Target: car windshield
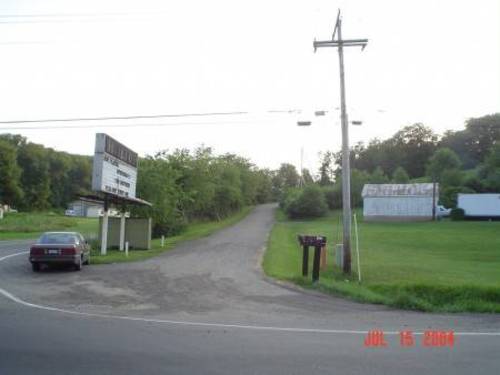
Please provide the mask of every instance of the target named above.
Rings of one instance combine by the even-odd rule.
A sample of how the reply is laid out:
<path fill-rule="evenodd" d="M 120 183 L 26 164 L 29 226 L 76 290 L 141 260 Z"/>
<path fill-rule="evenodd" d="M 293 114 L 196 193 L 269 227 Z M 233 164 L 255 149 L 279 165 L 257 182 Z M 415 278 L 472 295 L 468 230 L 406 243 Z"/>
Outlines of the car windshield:
<path fill-rule="evenodd" d="M 73 244 L 77 242 L 76 237 L 74 234 L 66 233 L 44 233 L 40 238 L 38 242 L 40 244 Z"/>

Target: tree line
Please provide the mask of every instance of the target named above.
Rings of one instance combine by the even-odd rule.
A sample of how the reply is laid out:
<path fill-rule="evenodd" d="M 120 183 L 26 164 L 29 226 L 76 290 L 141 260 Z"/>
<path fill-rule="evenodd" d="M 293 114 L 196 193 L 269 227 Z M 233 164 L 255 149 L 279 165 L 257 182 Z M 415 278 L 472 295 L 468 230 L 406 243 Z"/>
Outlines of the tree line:
<path fill-rule="evenodd" d="M 190 222 L 196 220 L 219 220 L 238 211 L 245 206 L 268 202 L 273 199 L 272 190 L 272 183 L 273 171 L 258 168 L 247 159 L 234 154 L 215 155 L 212 149 L 207 147 L 200 147 L 194 151 L 179 149 L 172 152 L 163 151 L 140 160 L 138 172 L 137 192 L 138 196 L 152 203 L 152 208 L 142 208 L 133 210 L 136 214 L 148 213 L 152 214 L 154 225 L 154 235 L 171 235 L 179 232 Z"/>
<path fill-rule="evenodd" d="M 63 208 L 79 194 L 87 194 L 91 188 L 92 158 L 88 156 L 75 155 L 64 152 L 60 152 L 28 141 L 25 137 L 18 135 L 0 134 L 0 202 L 24 211 L 43 210 L 50 208 Z"/>
<path fill-rule="evenodd" d="M 239 210 L 244 206 L 271 201 L 276 194 L 272 189 L 273 171 L 258 168 L 245 158 L 232 154 L 227 154 L 216 156 L 211 148 L 201 147 L 192 152 L 182 149 L 171 152 L 164 151 L 139 159 L 137 191 L 137 195 L 153 204 L 152 208 L 144 209 L 131 208 L 134 214 L 153 216 L 154 235 L 164 234 L 169 235 L 179 232 L 192 220 L 219 220 Z M 0 138 L 0 203 L 8 204 L 22 211 L 27 211 L 66 208 L 68 204 L 79 196 L 91 193 L 92 157 L 59 152 L 31 142 L 19 135 L 3 134 Z"/>
<path fill-rule="evenodd" d="M 445 132 L 441 137 L 423 124 L 419 123 L 405 127 L 386 140 L 374 139 L 366 144 L 361 142 L 351 147 L 350 159 L 351 167 L 351 197 L 353 206 L 358 207 L 362 205 L 361 191 L 365 183 L 384 183 L 437 182 L 440 186 L 440 203 L 448 207 L 456 207 L 457 193 L 475 193 L 500 192 L 500 113 L 475 118 L 467 120 L 464 130 Z M 326 204 L 331 208 L 340 208 L 342 200 L 341 161 L 341 152 L 327 152 L 321 153 L 321 161 L 318 175 L 315 179 L 311 178 L 308 170 L 303 171 L 303 180 L 307 193 L 296 189 L 297 184 L 287 184 L 287 194 L 281 195 L 281 204 L 293 218 L 301 215 L 300 207 L 313 204 L 324 208 Z M 284 180 L 289 181 L 300 178 L 300 174 L 289 166 L 282 170 L 288 175 Z M 310 188 L 317 184 L 321 189 Z M 317 198 L 314 194 L 324 196 Z"/>

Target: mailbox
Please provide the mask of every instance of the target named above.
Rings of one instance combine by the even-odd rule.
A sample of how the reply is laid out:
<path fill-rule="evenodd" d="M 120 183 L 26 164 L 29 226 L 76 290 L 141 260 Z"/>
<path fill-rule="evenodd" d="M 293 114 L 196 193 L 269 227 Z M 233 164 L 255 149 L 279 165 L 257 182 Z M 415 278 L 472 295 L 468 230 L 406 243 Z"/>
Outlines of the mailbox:
<path fill-rule="evenodd" d="M 326 245 L 328 239 L 324 236 L 298 235 L 298 240 L 303 249 L 303 256 L 302 273 L 304 277 L 308 275 L 309 246 L 313 246 L 315 250 L 313 262 L 313 267 L 312 278 L 313 282 L 317 282 L 319 279 L 319 273 L 322 250 Z M 326 252 L 323 252 L 325 255 L 326 257 Z M 326 264 L 326 258 L 325 261 Z"/>
<path fill-rule="evenodd" d="M 326 246 L 327 237 L 323 236 L 319 236 L 303 235 L 298 235 L 298 239 L 300 244 L 303 246 L 311 246 L 318 247 L 316 246 L 322 247 Z"/>

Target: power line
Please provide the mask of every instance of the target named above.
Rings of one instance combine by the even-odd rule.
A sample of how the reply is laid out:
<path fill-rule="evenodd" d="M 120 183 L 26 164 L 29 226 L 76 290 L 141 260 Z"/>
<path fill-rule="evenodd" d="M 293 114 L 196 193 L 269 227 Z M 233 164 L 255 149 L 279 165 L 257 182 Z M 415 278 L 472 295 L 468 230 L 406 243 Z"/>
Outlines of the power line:
<path fill-rule="evenodd" d="M 144 15 L 155 14 L 153 13 L 141 13 L 119 12 L 105 12 L 101 13 L 48 13 L 16 14 L 0 14 L 0 18 L 53 18 L 76 17 L 90 17 L 113 16 L 121 16 L 140 15 Z"/>
<path fill-rule="evenodd" d="M 196 117 L 219 116 L 237 116 L 250 114 L 249 112 L 243 111 L 234 111 L 232 112 L 217 112 L 195 113 L 169 114 L 147 115 L 116 116 L 90 117 L 64 118 L 23 120 L 8 120 L 0 121 L 0 124 L 12 124 L 35 123 L 64 122 L 96 121 L 121 120 L 151 119 L 166 118 Z"/>
<path fill-rule="evenodd" d="M 231 125 L 248 124 L 253 122 L 246 120 L 248 121 L 242 121 L 234 122 L 236 121 L 198 122 L 188 122 L 166 123 L 137 124 L 86 124 L 69 126 L 61 125 L 37 126 L 29 126 L 7 127 L 0 127 L 0 131 L 25 130 L 46 130 L 63 129 L 67 130 L 76 129 L 108 128 L 123 128 L 146 127 L 162 127 L 175 126 L 198 125 Z"/>
<path fill-rule="evenodd" d="M 106 19 L 115 19 L 117 20 L 129 17 L 159 16 L 163 15 L 163 12 L 155 12 L 129 13 L 125 12 L 121 13 L 113 13 L 110 12 L 106 13 L 64 13 L 42 14 L 0 14 L 0 24 L 8 24 L 55 23 L 101 21 Z"/>

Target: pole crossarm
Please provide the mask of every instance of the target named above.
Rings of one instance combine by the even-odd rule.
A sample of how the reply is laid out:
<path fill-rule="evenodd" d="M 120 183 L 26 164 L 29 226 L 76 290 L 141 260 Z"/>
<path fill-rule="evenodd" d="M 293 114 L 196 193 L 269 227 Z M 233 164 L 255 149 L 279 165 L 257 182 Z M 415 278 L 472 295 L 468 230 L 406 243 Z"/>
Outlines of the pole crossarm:
<path fill-rule="evenodd" d="M 355 46 L 359 46 L 363 49 L 365 48 L 368 42 L 368 39 L 353 39 L 349 40 L 334 40 L 318 41 L 314 41 L 313 44 L 315 52 L 317 48 L 330 47 L 337 47 L 341 46 L 346 47 Z"/>

